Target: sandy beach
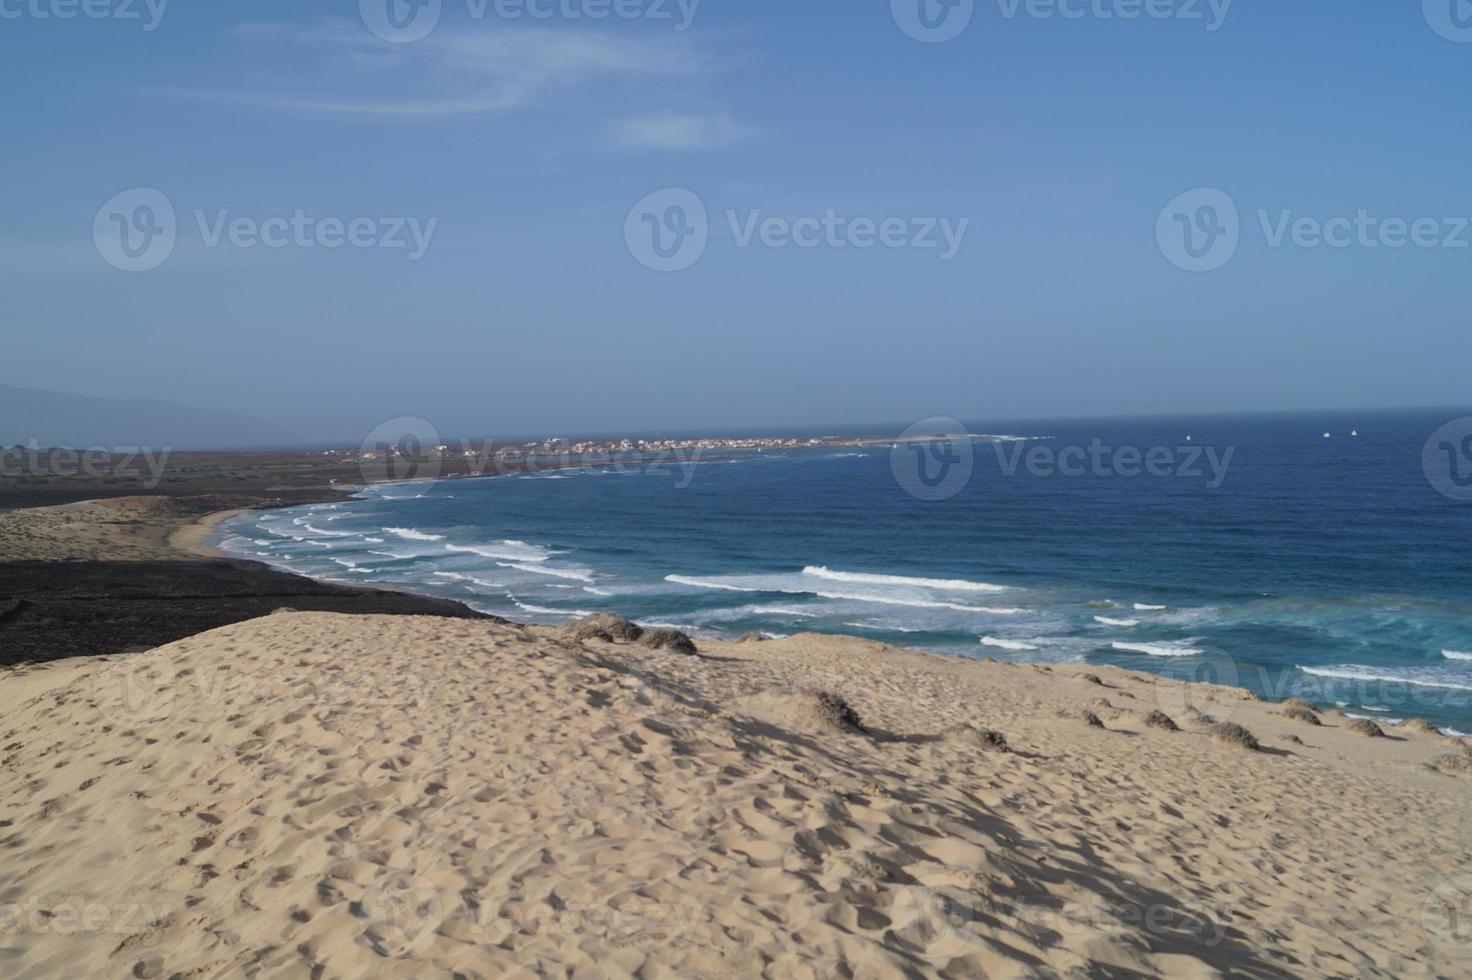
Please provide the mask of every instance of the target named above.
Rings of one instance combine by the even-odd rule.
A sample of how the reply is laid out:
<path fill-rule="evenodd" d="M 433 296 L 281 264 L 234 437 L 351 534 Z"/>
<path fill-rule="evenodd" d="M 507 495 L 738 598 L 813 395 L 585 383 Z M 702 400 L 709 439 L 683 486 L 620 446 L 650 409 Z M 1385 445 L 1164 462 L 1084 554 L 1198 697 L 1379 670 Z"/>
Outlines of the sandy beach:
<path fill-rule="evenodd" d="M 1331 712 L 1315 726 L 1230 689 L 1182 686 L 1123 671 L 968 662 L 841 637 L 799 636 L 781 642 L 702 643 L 698 655 L 538 628 L 432 618 L 283 613 L 223 628 L 138 655 L 61 662 L 0 684 L 6 731 L 0 786 L 9 915 L 6 975 L 265 976 L 1459 976 L 1472 967 L 1472 948 L 1450 912 L 1470 871 L 1466 784 L 1424 766 L 1458 747 L 1434 733 L 1368 739 Z M 1258 752 L 1214 738 L 1208 716 L 1242 725 L 1261 741 Z M 1157 709 L 1172 715 L 1179 732 L 1147 723 Z"/>

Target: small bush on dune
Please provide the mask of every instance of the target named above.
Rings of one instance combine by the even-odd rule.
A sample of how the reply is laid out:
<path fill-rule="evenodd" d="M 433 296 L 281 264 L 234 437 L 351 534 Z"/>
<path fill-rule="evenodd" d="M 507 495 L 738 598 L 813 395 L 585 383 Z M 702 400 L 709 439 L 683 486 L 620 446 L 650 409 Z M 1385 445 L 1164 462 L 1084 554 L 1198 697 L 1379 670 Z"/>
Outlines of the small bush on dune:
<path fill-rule="evenodd" d="M 1153 710 L 1146 714 L 1142 720 L 1146 726 L 1172 732 L 1179 732 L 1179 726 L 1167 715 L 1163 711 Z"/>
<path fill-rule="evenodd" d="M 603 640 L 607 642 L 621 641 L 637 641 L 643 636 L 645 631 L 635 623 L 618 616 L 610 614 L 597 614 L 568 624 L 563 630 L 564 636 L 575 641 L 594 639 Z"/>
<path fill-rule="evenodd" d="M 1378 724 L 1369 719 L 1356 719 L 1347 726 L 1348 731 L 1367 737 L 1381 738 L 1386 737 L 1384 732 Z"/>
<path fill-rule="evenodd" d="M 682 632 L 670 629 L 660 629 L 643 633 L 639 640 L 642 645 L 651 649 L 664 650 L 688 654 L 695 654 L 697 650 L 696 646 L 689 636 Z"/>
<path fill-rule="evenodd" d="M 1317 708 L 1313 703 L 1301 698 L 1288 698 L 1281 703 L 1284 708 L 1296 708 L 1313 712 L 1317 712 Z"/>
<path fill-rule="evenodd" d="M 985 749 L 993 751 L 1008 751 L 1008 744 L 1005 736 L 994 730 L 964 724 L 953 726 L 945 731 L 944 737 L 953 741 L 961 741 L 978 745 Z"/>
<path fill-rule="evenodd" d="M 1283 741 L 1290 744 L 1301 746 L 1305 744 L 1300 738 L 1294 735 L 1289 735 L 1284 737 Z"/>
<path fill-rule="evenodd" d="M 1319 717 L 1313 711 L 1294 705 L 1283 712 L 1283 716 L 1289 719 L 1316 726 L 1322 725 Z"/>
<path fill-rule="evenodd" d="M 814 702 L 821 716 L 834 727 L 851 729 L 860 732 L 867 731 L 858 712 L 840 695 L 827 691 L 814 692 Z"/>
<path fill-rule="evenodd" d="M 1440 755 L 1427 764 L 1429 768 L 1447 775 L 1468 777 L 1472 775 L 1472 755 L 1457 752 Z"/>
<path fill-rule="evenodd" d="M 1414 718 L 1408 720 L 1397 726 L 1397 730 L 1404 730 L 1422 734 L 1439 736 L 1443 733 L 1438 727 L 1423 719 Z"/>
<path fill-rule="evenodd" d="M 1088 683 L 1099 686 L 1103 686 L 1104 682 L 1098 675 L 1091 673 L 1086 673 L 1081 675 L 1080 674 L 1080 679 Z"/>
<path fill-rule="evenodd" d="M 736 642 L 744 644 L 746 643 L 767 642 L 768 638 L 764 634 L 757 632 L 750 632 L 741 636 Z"/>
<path fill-rule="evenodd" d="M 1216 725 L 1211 731 L 1212 738 L 1217 742 L 1253 751 L 1257 751 L 1260 747 L 1258 740 L 1245 728 L 1235 723 L 1227 722 Z"/>

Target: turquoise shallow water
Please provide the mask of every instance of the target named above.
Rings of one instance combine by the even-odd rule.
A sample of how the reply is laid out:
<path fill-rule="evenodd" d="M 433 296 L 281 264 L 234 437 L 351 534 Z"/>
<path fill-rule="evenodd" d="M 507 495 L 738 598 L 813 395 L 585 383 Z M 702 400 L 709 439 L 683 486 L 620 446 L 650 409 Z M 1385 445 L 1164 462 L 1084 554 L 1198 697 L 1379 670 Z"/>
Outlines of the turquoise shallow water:
<path fill-rule="evenodd" d="M 598 610 L 705 634 L 844 632 L 972 657 L 1103 663 L 1239 684 L 1272 697 L 1300 696 L 1384 720 L 1418 715 L 1472 733 L 1472 504 L 1438 492 L 1422 466 L 1427 438 L 1457 412 L 972 425 L 971 431 L 1006 437 L 968 440 L 929 457 L 910 446 L 782 451 L 641 466 L 632 461 L 551 474 L 394 485 L 366 490 L 362 500 L 246 515 L 224 527 L 227 550 L 315 577 L 401 587 L 451 597 L 519 621 L 553 623 Z"/>

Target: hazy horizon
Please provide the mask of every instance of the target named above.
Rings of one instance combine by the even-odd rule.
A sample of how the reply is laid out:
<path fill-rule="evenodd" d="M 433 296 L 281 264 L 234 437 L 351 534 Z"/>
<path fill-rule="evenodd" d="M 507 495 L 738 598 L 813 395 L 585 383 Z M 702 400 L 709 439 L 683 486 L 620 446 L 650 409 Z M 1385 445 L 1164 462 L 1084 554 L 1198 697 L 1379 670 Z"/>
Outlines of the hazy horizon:
<path fill-rule="evenodd" d="M 944 32 L 922 26 L 902 0 L 838 12 L 773 3 L 632 3 L 626 16 L 531 17 L 518 5 L 433 0 L 408 34 L 381 21 L 378 3 L 135 6 L 142 19 L 38 17 L 41 0 L 5 21 L 1 76 L 16 94 L 1 172 L 13 188 L 0 248 L 7 353 L 30 387 L 110 398 L 144 397 L 261 419 L 311 442 L 348 438 L 381 419 L 419 414 L 452 431 L 710 430 L 882 419 L 1100 417 L 1455 403 L 1465 392 L 1472 194 L 1459 163 L 1472 136 L 1456 126 L 1470 40 L 1418 7 L 1358 9 L 1352 21 L 1327 3 L 1274 7 L 1165 1 L 1131 20 L 1105 0 L 1064 17 L 1048 4 L 957 4 Z"/>

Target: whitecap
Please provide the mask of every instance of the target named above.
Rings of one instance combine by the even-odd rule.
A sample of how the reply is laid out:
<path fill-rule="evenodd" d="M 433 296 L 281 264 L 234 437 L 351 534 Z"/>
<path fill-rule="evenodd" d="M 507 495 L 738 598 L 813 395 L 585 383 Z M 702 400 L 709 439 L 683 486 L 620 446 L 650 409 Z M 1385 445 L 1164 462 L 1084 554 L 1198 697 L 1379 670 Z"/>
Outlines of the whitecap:
<path fill-rule="evenodd" d="M 1132 619 L 1116 619 L 1100 616 L 1094 616 L 1094 621 L 1102 625 L 1118 627 L 1134 627 L 1139 625 L 1139 621 Z"/>
<path fill-rule="evenodd" d="M 809 566 L 803 569 L 803 575 L 835 581 L 857 584 L 888 585 L 947 591 L 1006 592 L 1007 587 L 988 583 L 954 579 L 942 579 L 831 570 L 823 566 Z"/>
<path fill-rule="evenodd" d="M 381 530 L 407 540 L 428 541 L 440 541 L 444 540 L 445 535 L 429 534 L 413 529 L 386 527 Z"/>
<path fill-rule="evenodd" d="M 1161 605 L 1152 605 L 1140 603 L 1135 603 L 1133 608 L 1137 611 L 1165 611 L 1169 606 Z"/>
<path fill-rule="evenodd" d="M 1036 651 L 1038 647 L 1025 642 L 987 636 L 980 638 L 981 645 L 1012 651 Z"/>
<path fill-rule="evenodd" d="M 1204 654 L 1203 650 L 1187 645 L 1190 641 L 1180 641 L 1156 643 L 1129 643 L 1116 641 L 1111 643 L 1111 647 L 1116 651 L 1141 653 L 1152 656 L 1167 657 L 1178 657 L 1199 656 Z"/>

